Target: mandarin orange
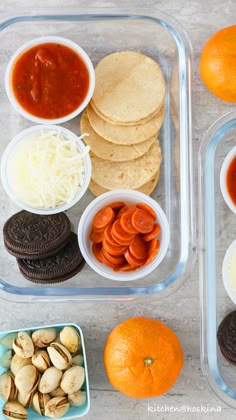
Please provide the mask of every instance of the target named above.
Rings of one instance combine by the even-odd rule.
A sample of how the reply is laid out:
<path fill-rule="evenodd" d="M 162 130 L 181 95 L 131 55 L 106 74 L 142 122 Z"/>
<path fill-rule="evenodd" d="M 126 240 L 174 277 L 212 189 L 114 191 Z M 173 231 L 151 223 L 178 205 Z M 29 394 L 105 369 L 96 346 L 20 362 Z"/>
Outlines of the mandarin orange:
<path fill-rule="evenodd" d="M 200 60 L 200 72 L 202 80 L 210 91 L 216 96 L 225 101 L 232 102 L 236 102 L 236 25 L 226 27 L 219 31 L 210 38 L 203 48 Z"/>
<path fill-rule="evenodd" d="M 141 317 L 135 317 L 127 320 L 117 326 L 109 335 L 104 350 L 104 362 L 105 368 L 109 381 L 116 389 L 130 397 L 137 398 L 145 398 L 157 396 L 167 392 L 172 386 L 178 377 L 182 368 L 184 360 L 183 352 L 179 340 L 173 331 L 159 320 Z"/>

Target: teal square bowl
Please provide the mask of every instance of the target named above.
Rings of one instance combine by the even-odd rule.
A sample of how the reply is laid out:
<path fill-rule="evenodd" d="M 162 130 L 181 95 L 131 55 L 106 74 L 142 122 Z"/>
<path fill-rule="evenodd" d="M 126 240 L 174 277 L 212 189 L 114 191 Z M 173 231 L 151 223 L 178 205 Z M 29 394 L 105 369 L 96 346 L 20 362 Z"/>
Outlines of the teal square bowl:
<path fill-rule="evenodd" d="M 83 387 L 86 393 L 87 398 L 85 404 L 79 407 L 70 407 L 69 411 L 63 416 L 59 418 L 65 420 L 73 419 L 77 419 L 87 414 L 90 408 L 89 382 L 88 377 L 88 371 L 86 357 L 85 346 L 83 334 L 81 329 L 78 325 L 71 323 L 66 323 L 64 324 L 48 325 L 40 326 L 29 328 L 23 329 L 25 328 L 15 330 L 5 331 L 0 333 L 0 339 L 1 339 L 8 334 L 21 331 L 30 332 L 32 333 L 37 330 L 43 328 L 50 328 L 52 327 L 56 329 L 58 333 L 66 326 L 72 326 L 76 329 L 79 334 L 81 339 L 82 352 L 84 363 L 83 361 L 83 366 L 85 370 L 85 381 Z M 34 410 L 30 408 L 26 410 L 28 414 L 27 420 L 41 420 L 43 419 L 50 420 L 50 418 L 45 416 L 43 417 L 34 411 Z M 2 417 L 2 410 L 5 403 L 0 397 L 0 418 L 4 419 L 6 417 Z M 0 357 L 7 349 L 0 344 Z M 0 375 L 8 370 L 0 366 Z"/>

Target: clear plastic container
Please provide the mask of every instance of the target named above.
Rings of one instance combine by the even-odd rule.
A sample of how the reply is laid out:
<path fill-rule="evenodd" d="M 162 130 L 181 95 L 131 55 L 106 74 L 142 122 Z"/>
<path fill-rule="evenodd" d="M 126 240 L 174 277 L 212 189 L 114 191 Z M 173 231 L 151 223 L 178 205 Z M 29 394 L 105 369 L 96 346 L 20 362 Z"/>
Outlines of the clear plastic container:
<path fill-rule="evenodd" d="M 195 207 L 193 201 L 192 135 L 191 96 L 191 48 L 185 32 L 175 19 L 155 9 L 132 10 L 105 8 L 82 10 L 65 10 L 58 14 L 52 14 L 45 12 L 22 14 L 6 18 L 0 25 L 0 84 L 1 88 L 0 103 L 1 140 L 0 147 L 1 154 L 10 140 L 21 130 L 32 125 L 30 122 L 16 113 L 8 100 L 4 86 L 4 76 L 7 64 L 14 51 L 24 43 L 34 38 L 46 35 L 62 36 L 76 42 L 87 52 L 95 66 L 101 58 L 112 52 L 128 49 L 138 51 L 149 55 L 160 63 L 166 80 L 165 119 L 159 137 L 163 158 L 159 182 L 151 197 L 160 204 L 166 215 L 170 228 L 170 241 L 167 254 L 157 269 L 144 278 L 130 282 L 114 282 L 98 275 L 86 265 L 80 274 L 65 282 L 54 285 L 36 285 L 24 279 L 18 271 L 14 258 L 8 254 L 3 245 L 2 227 L 8 217 L 18 210 L 5 193 L 1 185 L 0 191 L 2 204 L 0 239 L 1 243 L 0 264 L 0 296 L 14 301 L 89 300 L 132 300 L 138 297 L 150 296 L 161 297 L 174 291 L 192 271 L 195 259 Z M 88 191 L 76 206 L 67 212 L 75 232 L 83 211 L 94 197 Z M 63 125 L 79 135 L 79 116 Z"/>
<path fill-rule="evenodd" d="M 225 360 L 221 353 L 217 341 L 217 329 L 223 318 L 230 312 L 235 310 L 235 306 L 226 292 L 223 281 L 222 268 L 225 253 L 232 242 L 236 237 L 236 221 L 235 216 L 224 200 L 220 187 L 220 171 L 226 156 L 235 145 L 236 133 L 236 110 L 218 119 L 209 129 L 204 138 L 199 154 L 199 193 L 200 217 L 199 221 L 200 231 L 199 255 L 200 259 L 200 286 L 201 308 L 201 360 L 203 373 L 214 392 L 225 402 L 236 409 L 236 368 Z"/>

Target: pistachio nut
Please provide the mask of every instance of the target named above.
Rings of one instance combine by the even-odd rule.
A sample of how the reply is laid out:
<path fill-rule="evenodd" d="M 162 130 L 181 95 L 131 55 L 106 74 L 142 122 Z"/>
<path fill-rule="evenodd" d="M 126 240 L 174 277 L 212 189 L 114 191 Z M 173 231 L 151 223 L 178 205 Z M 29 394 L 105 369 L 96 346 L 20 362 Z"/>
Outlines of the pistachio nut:
<path fill-rule="evenodd" d="M 39 391 L 42 393 L 49 393 L 56 389 L 59 386 L 62 375 L 62 371 L 53 366 L 54 367 L 51 367 L 44 372 L 39 383 Z"/>
<path fill-rule="evenodd" d="M 81 348 L 81 340 L 79 335 L 75 328 L 72 326 L 67 326 L 63 328 L 60 333 L 60 340 L 63 345 L 72 353 L 76 352 L 77 351 Z"/>
<path fill-rule="evenodd" d="M 12 356 L 13 356 L 13 352 L 12 350 L 8 350 L 6 351 L 1 355 L 0 360 L 0 365 L 4 368 L 8 368 L 6 369 L 10 368 Z"/>
<path fill-rule="evenodd" d="M 24 394 L 30 393 L 34 391 L 38 385 L 40 379 L 40 375 L 37 369 L 32 365 L 29 365 L 22 367 L 17 373 L 15 377 L 15 384 L 19 391 Z"/>
<path fill-rule="evenodd" d="M 72 357 L 69 351 L 62 345 L 58 343 L 53 342 L 47 349 L 49 355 L 52 363 L 54 366 L 61 370 L 67 369 L 71 364 L 72 362 Z"/>
<path fill-rule="evenodd" d="M 56 389 L 51 392 L 50 391 L 50 396 L 53 397 L 59 397 L 64 396 L 66 395 L 64 391 L 62 390 L 60 386 L 56 388 Z"/>
<path fill-rule="evenodd" d="M 57 335 L 56 330 L 55 328 L 44 328 L 46 329 L 41 329 L 34 331 L 32 335 L 32 339 L 34 343 L 35 346 L 41 348 L 46 347 L 52 343 L 55 339 Z"/>
<path fill-rule="evenodd" d="M 13 401 L 6 403 L 3 408 L 3 413 L 6 417 L 7 419 L 12 420 L 27 420 L 27 411 L 20 403 Z"/>
<path fill-rule="evenodd" d="M 84 362 L 83 356 L 80 354 L 77 355 L 72 358 L 72 363 L 73 365 L 82 366 Z"/>
<path fill-rule="evenodd" d="M 34 346 L 33 342 L 31 338 L 26 332 L 22 331 L 23 332 L 19 332 L 17 337 L 13 342 L 13 349 L 17 355 L 23 358 L 28 358 L 33 356 L 34 352 Z"/>
<path fill-rule="evenodd" d="M 84 382 L 85 376 L 84 368 L 80 366 L 72 366 L 71 368 L 64 372 L 60 385 L 66 394 L 69 394 L 77 392 L 82 386 Z"/>
<path fill-rule="evenodd" d="M 15 377 L 17 373 L 22 367 L 33 364 L 31 362 L 31 358 L 23 358 L 15 354 L 12 359 L 11 362 L 10 368 Z"/>
<path fill-rule="evenodd" d="M 56 343 L 62 344 L 60 340 L 60 336 L 58 334 L 55 339 L 54 338 L 53 342 Z"/>
<path fill-rule="evenodd" d="M 16 388 L 13 375 L 9 372 L 5 372 L 7 373 L 3 373 L 0 377 L 0 397 L 5 401 L 11 401 L 15 399 L 17 394 L 17 388 Z"/>
<path fill-rule="evenodd" d="M 17 396 L 18 401 L 23 407 L 28 408 L 31 406 L 34 394 L 34 392 L 28 393 L 26 393 L 18 392 L 18 398 Z"/>
<path fill-rule="evenodd" d="M 44 350 L 37 350 L 32 357 L 32 364 L 42 373 L 46 371 L 50 366 L 50 359 L 48 353 Z"/>
<path fill-rule="evenodd" d="M 70 405 L 66 397 L 57 397 L 50 399 L 50 400 L 46 405 L 45 411 L 45 415 L 51 418 L 57 418 L 61 417 L 66 414 L 70 407 Z"/>
<path fill-rule="evenodd" d="M 17 336 L 17 332 L 13 332 L 15 333 L 10 333 L 1 338 L 0 339 L 0 345 L 1 345 L 8 349 L 12 349 L 13 347 L 13 342 Z"/>
<path fill-rule="evenodd" d="M 86 393 L 87 392 L 80 390 L 76 392 L 68 395 L 68 398 L 69 402 L 72 406 L 79 407 L 85 404 L 86 400 Z"/>
<path fill-rule="evenodd" d="M 49 395 L 44 393 L 36 392 L 33 397 L 33 406 L 36 412 L 40 414 L 41 416 L 45 416 L 45 409 L 46 405 L 50 399 L 50 397 Z"/>

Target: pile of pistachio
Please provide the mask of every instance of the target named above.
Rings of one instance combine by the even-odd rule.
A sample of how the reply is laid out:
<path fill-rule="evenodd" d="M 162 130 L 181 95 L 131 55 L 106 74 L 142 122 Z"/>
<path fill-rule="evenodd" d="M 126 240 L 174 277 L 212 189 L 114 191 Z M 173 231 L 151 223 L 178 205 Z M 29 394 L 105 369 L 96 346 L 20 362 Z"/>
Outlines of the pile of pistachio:
<path fill-rule="evenodd" d="M 85 379 L 85 372 L 83 366 L 83 359 L 80 336 L 77 331 L 73 326 L 66 326 L 57 334 L 56 328 L 46 328 L 37 330 L 32 333 L 22 331 L 17 333 L 12 333 L 5 336 L 0 340 L 0 344 L 7 349 L 0 358 L 0 366 L 9 369 L 0 376 L 0 397 L 6 402 L 3 408 L 3 413 L 6 418 L 14 420 L 18 419 L 23 420 L 27 420 L 27 408 L 31 407 L 42 416 L 47 416 L 53 418 L 58 418 L 66 414 L 71 406 L 78 407 L 86 403 L 86 392 L 81 389 Z"/>

